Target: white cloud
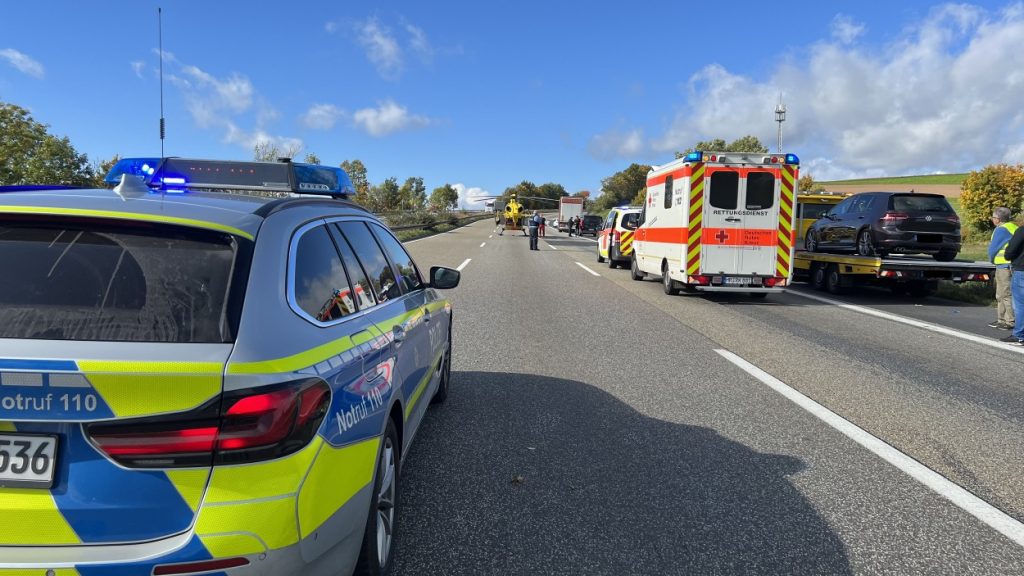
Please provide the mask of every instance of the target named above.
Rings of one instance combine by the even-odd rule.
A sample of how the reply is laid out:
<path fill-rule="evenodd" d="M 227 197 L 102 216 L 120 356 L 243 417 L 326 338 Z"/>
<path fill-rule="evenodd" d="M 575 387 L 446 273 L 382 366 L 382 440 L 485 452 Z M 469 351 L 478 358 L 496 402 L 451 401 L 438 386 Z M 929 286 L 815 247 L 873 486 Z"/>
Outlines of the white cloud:
<path fill-rule="evenodd" d="M 313 104 L 300 118 L 300 122 L 307 127 L 313 129 L 328 130 L 334 127 L 337 122 L 345 116 L 345 111 L 331 104 Z"/>
<path fill-rule="evenodd" d="M 614 130 L 593 136 L 588 143 L 588 151 L 595 158 L 606 161 L 616 158 L 633 158 L 643 153 L 646 146 L 642 130 L 635 129 L 624 132 Z"/>
<path fill-rule="evenodd" d="M 456 183 L 451 186 L 458 192 L 459 198 L 458 205 L 459 209 L 472 210 L 482 210 L 486 207 L 486 203 L 494 200 L 493 196 L 487 191 L 479 187 L 468 187 L 464 184 L 460 183 Z"/>
<path fill-rule="evenodd" d="M 835 16 L 832 22 L 832 36 L 843 44 L 851 44 L 865 32 L 865 25 L 855 22 L 851 17 L 841 14 Z"/>
<path fill-rule="evenodd" d="M 678 112 L 662 132 L 645 144 L 663 158 L 708 138 L 735 139 L 750 133 L 775 149 L 776 129 L 773 111 L 781 91 L 789 112 L 783 127 L 785 149 L 802 155 L 804 170 L 821 179 L 850 176 L 893 175 L 970 170 L 989 163 L 1021 157 L 1024 138 L 1024 44 L 1024 7 L 1018 4 L 997 13 L 969 5 L 945 5 L 934 10 L 922 21 L 908 26 L 882 46 L 870 48 L 845 42 L 856 38 L 856 24 L 828 40 L 809 46 L 803 57 L 790 57 L 762 79 L 737 74 L 712 63 L 689 78 Z M 592 141 L 592 154 L 610 150 L 622 156 L 634 148 L 608 146 L 609 135 L 598 135 Z"/>
<path fill-rule="evenodd" d="M 325 31 L 329 33 L 334 33 L 338 28 L 338 23 L 337 23 L 333 21 L 329 21 L 325 23 Z"/>
<path fill-rule="evenodd" d="M 391 100 L 379 102 L 377 108 L 368 108 L 357 110 L 353 115 L 354 124 L 372 136 L 379 137 L 401 131 L 421 128 L 429 125 L 434 121 L 427 117 L 410 114 L 407 109 Z"/>
<path fill-rule="evenodd" d="M 145 69 L 145 62 L 141 61 L 132 61 L 131 64 L 132 69 L 139 79 L 143 78 L 143 73 Z"/>
<path fill-rule="evenodd" d="M 403 66 L 403 57 L 401 48 L 389 29 L 381 24 L 376 18 L 371 18 L 357 25 L 358 41 L 366 51 L 367 57 L 376 68 L 380 76 L 389 80 L 397 79 L 401 74 Z"/>
<path fill-rule="evenodd" d="M 409 43 L 412 50 L 420 55 L 425 61 L 429 62 L 433 57 L 434 53 L 434 49 L 427 38 L 426 33 L 420 28 L 406 22 L 405 28 L 409 35 Z"/>
<path fill-rule="evenodd" d="M 10 48 L 0 50 L 0 59 L 8 60 L 8 63 L 21 72 L 38 79 L 42 79 L 45 75 L 45 71 L 42 64 L 25 54 L 17 50 Z"/>
<path fill-rule="evenodd" d="M 218 76 L 193 65 L 180 62 L 171 53 L 163 52 L 164 62 L 170 69 L 168 76 L 169 83 L 180 90 L 184 97 L 185 105 L 196 125 L 203 128 L 221 131 L 224 142 L 241 146 L 251 153 L 257 144 L 274 144 L 283 152 L 296 152 L 302 148 L 302 141 L 298 138 L 271 134 L 266 127 L 279 117 L 279 113 L 262 98 L 248 78 L 238 73 L 231 73 L 225 76 Z"/>

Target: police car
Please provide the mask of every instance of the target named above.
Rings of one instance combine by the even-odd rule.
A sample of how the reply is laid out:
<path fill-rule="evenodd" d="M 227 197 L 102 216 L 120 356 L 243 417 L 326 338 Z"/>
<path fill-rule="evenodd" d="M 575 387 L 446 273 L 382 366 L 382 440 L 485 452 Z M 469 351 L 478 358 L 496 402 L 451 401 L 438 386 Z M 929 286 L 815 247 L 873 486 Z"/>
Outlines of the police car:
<path fill-rule="evenodd" d="M 344 199 L 352 184 L 341 169 L 298 163 L 221 162 L 172 158 L 121 160 L 107 177 L 114 189 L 13 188 L 0 194 L 0 387 L 0 573 L 73 575 L 270 574 L 383 574 L 391 566 L 401 464 L 431 402 L 443 401 L 448 392 L 451 357 L 451 306 L 437 291 L 458 285 L 458 271 L 434 266 L 426 278 L 395 236 L 374 215 Z"/>
<path fill-rule="evenodd" d="M 633 250 L 632 245 L 634 234 L 639 222 L 641 209 L 637 207 L 624 206 L 611 209 L 608 214 L 598 235 L 597 259 L 598 263 L 603 263 L 607 259 L 610 268 L 615 268 L 620 265 L 624 265 L 630 262 Z"/>

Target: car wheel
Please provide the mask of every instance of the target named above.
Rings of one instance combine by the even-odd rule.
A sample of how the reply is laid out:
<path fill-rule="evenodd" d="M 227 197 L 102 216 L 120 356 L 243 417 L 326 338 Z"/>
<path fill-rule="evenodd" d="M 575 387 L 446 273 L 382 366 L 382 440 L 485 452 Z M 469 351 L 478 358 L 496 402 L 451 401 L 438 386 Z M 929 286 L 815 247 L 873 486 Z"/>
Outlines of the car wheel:
<path fill-rule="evenodd" d="M 826 266 L 816 262 L 811 264 L 811 269 L 809 275 L 809 283 L 813 289 L 821 291 L 826 289 Z"/>
<path fill-rule="evenodd" d="M 814 230 L 809 230 L 805 238 L 805 247 L 806 251 L 811 252 L 818 252 L 818 241 L 813 231 Z"/>
<path fill-rule="evenodd" d="M 875 251 L 869 229 L 864 229 L 858 234 L 857 245 L 857 253 L 862 256 L 875 256 Z"/>
<path fill-rule="evenodd" d="M 662 281 L 665 294 L 670 295 L 676 295 L 680 292 L 675 281 L 670 277 L 667 263 L 663 263 L 662 270 Z"/>
<path fill-rule="evenodd" d="M 842 292 L 842 283 L 838 265 L 834 264 L 829 264 L 825 272 L 825 286 L 828 292 L 834 294 L 838 294 Z"/>
<path fill-rule="evenodd" d="M 631 279 L 635 281 L 641 281 L 645 278 L 646 274 L 639 270 L 635 256 L 631 260 L 630 271 L 631 269 Z"/>
<path fill-rule="evenodd" d="M 451 374 L 451 353 L 452 349 L 451 338 L 451 332 L 449 328 L 449 334 L 445 349 L 441 363 L 441 368 L 440 381 L 436 392 L 431 400 L 431 404 L 438 404 L 442 403 L 446 400 L 448 393 Z"/>
<path fill-rule="evenodd" d="M 936 254 L 932 256 L 936 261 L 947 262 L 954 261 L 959 251 L 952 250 L 941 250 Z"/>
<path fill-rule="evenodd" d="M 608 261 L 610 269 L 614 269 L 618 267 L 617 256 L 614 246 L 609 246 L 609 256 Z"/>
<path fill-rule="evenodd" d="M 362 547 L 355 574 L 361 576 L 381 576 L 388 573 L 394 553 L 393 541 L 399 493 L 398 489 L 400 462 L 398 435 L 393 421 L 389 417 L 386 429 L 381 441 L 369 515 L 365 529 Z"/>
<path fill-rule="evenodd" d="M 601 255 L 600 251 L 600 247 L 598 247 L 597 260 L 598 263 L 603 263 L 605 262 L 605 258 Z"/>

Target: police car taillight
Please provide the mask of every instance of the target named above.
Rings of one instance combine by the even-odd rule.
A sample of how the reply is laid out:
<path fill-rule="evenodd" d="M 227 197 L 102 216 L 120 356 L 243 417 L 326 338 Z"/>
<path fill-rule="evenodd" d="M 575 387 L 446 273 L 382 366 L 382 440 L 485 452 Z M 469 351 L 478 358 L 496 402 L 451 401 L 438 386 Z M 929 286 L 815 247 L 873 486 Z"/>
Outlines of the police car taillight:
<path fill-rule="evenodd" d="M 89 425 L 87 434 L 98 449 L 123 466 L 137 468 L 163 468 L 205 466 L 218 463 L 252 462 L 280 457 L 297 451 L 308 444 L 320 427 L 330 405 L 330 389 L 322 380 L 309 379 L 276 387 L 232 392 L 191 412 L 170 416 L 144 418 Z"/>

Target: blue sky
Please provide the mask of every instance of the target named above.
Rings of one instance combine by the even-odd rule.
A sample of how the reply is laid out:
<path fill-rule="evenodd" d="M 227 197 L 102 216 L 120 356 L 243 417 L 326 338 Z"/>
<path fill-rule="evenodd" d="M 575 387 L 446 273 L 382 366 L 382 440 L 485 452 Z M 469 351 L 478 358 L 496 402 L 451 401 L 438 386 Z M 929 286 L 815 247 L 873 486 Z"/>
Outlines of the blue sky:
<path fill-rule="evenodd" d="M 967 171 L 995 162 L 1024 162 L 1024 5 L 1019 3 L 839 2 L 691 2 L 579 3 L 521 0 L 506 2 L 295 2 L 291 3 L 167 1 L 6 3 L 0 26 L 0 100 L 23 106 L 93 159 L 159 154 L 156 7 L 163 6 L 166 154 L 248 160 L 257 141 L 300 147 L 330 164 L 357 158 L 365 162 L 371 182 L 422 175 L 429 190 L 448 181 L 465 196 L 499 193 L 522 180 L 562 183 L 568 191 L 600 191 L 600 180 L 635 162 L 659 164 L 700 140 L 755 135 L 775 149 L 776 129 L 773 111 L 781 92 L 788 108 L 783 147 L 803 158 L 803 171 L 820 179 Z"/>

